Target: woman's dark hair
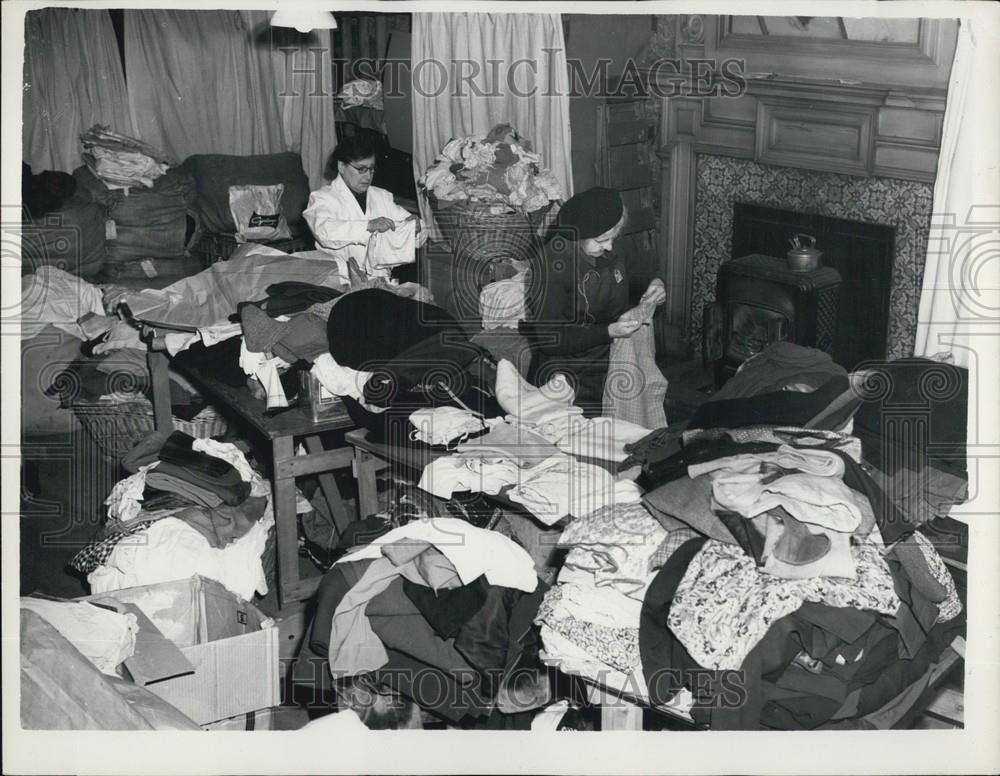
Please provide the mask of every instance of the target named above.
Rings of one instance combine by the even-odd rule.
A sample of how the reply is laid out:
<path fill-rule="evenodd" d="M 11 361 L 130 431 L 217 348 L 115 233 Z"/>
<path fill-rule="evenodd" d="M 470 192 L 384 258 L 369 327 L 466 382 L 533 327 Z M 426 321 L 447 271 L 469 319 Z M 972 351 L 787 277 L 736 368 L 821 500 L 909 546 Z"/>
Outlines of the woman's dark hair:
<path fill-rule="evenodd" d="M 340 141 L 327 160 L 324 176 L 327 180 L 332 181 L 338 176 L 338 162 L 351 163 L 375 156 L 376 150 L 374 142 L 372 137 L 364 132 L 344 138 Z"/>

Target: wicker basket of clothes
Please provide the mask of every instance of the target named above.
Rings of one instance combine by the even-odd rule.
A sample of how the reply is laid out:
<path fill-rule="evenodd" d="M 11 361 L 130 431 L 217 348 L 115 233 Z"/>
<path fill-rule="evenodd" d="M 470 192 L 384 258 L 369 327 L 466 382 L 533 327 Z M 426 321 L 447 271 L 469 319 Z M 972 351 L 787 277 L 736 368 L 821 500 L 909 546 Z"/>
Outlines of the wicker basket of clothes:
<path fill-rule="evenodd" d="M 155 430 L 154 412 L 151 402 L 143 396 L 103 396 L 94 400 L 76 399 L 71 405 L 72 410 L 88 434 L 92 438 L 103 455 L 110 460 L 120 460 L 140 441 Z M 173 429 L 185 432 L 195 438 L 210 438 L 226 433 L 229 427 L 228 423 L 215 407 L 208 405 L 190 420 L 173 417 Z"/>
<path fill-rule="evenodd" d="M 555 174 L 543 165 L 540 155 L 532 151 L 531 142 L 510 125 L 505 123 L 496 125 L 488 134 L 453 138 L 447 143 L 418 181 L 418 188 L 426 196 L 445 237 L 451 244 L 457 260 L 488 263 L 503 260 L 527 261 L 537 249 L 538 231 L 553 203 L 562 199 L 564 192 Z"/>
<path fill-rule="evenodd" d="M 428 197 L 437 223 L 452 248 L 456 261 L 467 261 L 488 264 L 504 260 L 527 261 L 538 251 L 539 238 L 538 233 L 551 207 L 551 203 L 535 211 L 528 213 L 519 211 L 496 213 L 491 212 L 489 207 L 473 206 L 463 203 L 440 203 L 430 193 Z"/>

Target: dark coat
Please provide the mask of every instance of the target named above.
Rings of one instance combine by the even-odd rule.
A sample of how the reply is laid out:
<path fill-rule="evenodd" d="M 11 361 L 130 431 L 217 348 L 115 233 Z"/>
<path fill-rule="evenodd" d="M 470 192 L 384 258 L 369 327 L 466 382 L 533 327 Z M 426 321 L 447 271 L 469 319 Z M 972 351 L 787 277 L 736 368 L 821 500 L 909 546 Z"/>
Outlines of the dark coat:
<path fill-rule="evenodd" d="M 578 243 L 557 236 L 548 242 L 541 258 L 534 264 L 527 300 L 531 318 L 519 327 L 532 341 L 535 355 L 529 380 L 541 385 L 557 372 L 562 372 L 575 382 L 576 404 L 582 407 L 587 415 L 600 415 L 611 342 L 608 326 L 630 307 L 629 277 L 624 262 L 612 252 L 595 259 L 583 253 Z"/>

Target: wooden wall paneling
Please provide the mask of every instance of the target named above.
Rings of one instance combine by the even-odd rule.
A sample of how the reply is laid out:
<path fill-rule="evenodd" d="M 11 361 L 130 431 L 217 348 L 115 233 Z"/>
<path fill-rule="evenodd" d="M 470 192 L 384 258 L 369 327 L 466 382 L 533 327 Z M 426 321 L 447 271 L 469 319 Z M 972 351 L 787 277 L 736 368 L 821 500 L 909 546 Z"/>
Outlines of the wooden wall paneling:
<path fill-rule="evenodd" d="M 634 234 L 656 228 L 657 215 L 652 206 L 652 193 L 649 186 L 640 188 L 619 190 L 628 213 L 628 221 L 625 228 L 625 234 Z"/>
<path fill-rule="evenodd" d="M 744 59 L 747 72 L 804 78 L 835 79 L 874 84 L 888 84 L 905 89 L 910 87 L 947 89 L 950 66 L 957 41 L 957 22 L 952 19 L 920 19 L 919 41 L 912 44 L 889 44 L 877 42 L 772 36 L 731 34 L 728 16 L 704 16 L 704 57 L 723 60 L 729 58 Z"/>
<path fill-rule="evenodd" d="M 858 175 L 870 174 L 873 164 L 874 112 L 873 108 L 836 106 L 818 102 L 804 103 L 799 100 L 786 98 L 759 98 L 758 103 L 755 156 L 756 162 Z"/>
<path fill-rule="evenodd" d="M 877 135 L 881 137 L 935 145 L 940 142 L 943 119 L 943 114 L 921 110 L 901 108 L 885 107 L 878 111 L 877 126 Z"/>
<path fill-rule="evenodd" d="M 649 172 L 647 160 L 643 159 L 639 144 L 633 143 L 626 145 L 612 146 L 608 149 L 609 173 L 606 184 L 613 188 L 623 189 L 641 185 L 643 181 L 649 182 Z"/>
<path fill-rule="evenodd" d="M 901 178 L 933 183 L 936 178 L 938 155 L 937 148 L 918 144 L 900 143 L 878 139 L 875 145 L 873 175 L 894 178 Z"/>
<path fill-rule="evenodd" d="M 596 118 L 597 124 L 595 137 L 596 149 L 594 168 L 595 180 L 598 185 L 605 185 L 610 176 L 608 130 L 608 106 L 602 104 L 596 107 Z"/>
<path fill-rule="evenodd" d="M 607 146 L 618 146 L 627 144 L 645 142 L 654 138 L 650 136 L 651 126 L 647 119 L 631 119 L 630 120 L 610 123 L 608 127 Z"/>
<path fill-rule="evenodd" d="M 657 339 L 669 357 L 684 360 L 690 357 L 690 318 L 691 274 L 694 240 L 694 213 L 696 189 L 695 149 L 691 140 L 680 138 L 672 141 L 661 149 L 663 195 L 661 199 L 660 238 L 660 273 L 664 280 L 667 297 L 665 314 L 659 319 Z"/>
<path fill-rule="evenodd" d="M 753 159 L 755 155 L 756 133 L 754 125 L 748 126 L 728 124 L 705 123 L 695 142 L 695 148 L 698 153 Z"/>

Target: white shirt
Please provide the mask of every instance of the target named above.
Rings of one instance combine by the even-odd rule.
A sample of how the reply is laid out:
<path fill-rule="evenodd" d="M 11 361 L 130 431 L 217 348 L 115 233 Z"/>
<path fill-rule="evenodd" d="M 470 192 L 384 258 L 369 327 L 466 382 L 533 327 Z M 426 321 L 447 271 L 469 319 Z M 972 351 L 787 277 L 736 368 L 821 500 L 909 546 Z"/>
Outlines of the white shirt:
<path fill-rule="evenodd" d="M 353 257 L 362 267 L 371 233 L 366 228 L 372 218 L 385 217 L 398 222 L 409 218 L 411 214 L 395 202 L 392 194 L 387 190 L 371 185 L 367 191 L 366 210 L 363 212 L 354 194 L 339 175 L 329 184 L 310 194 L 309 203 L 303 214 L 315 238 L 317 245 L 336 258 L 346 261 Z"/>

